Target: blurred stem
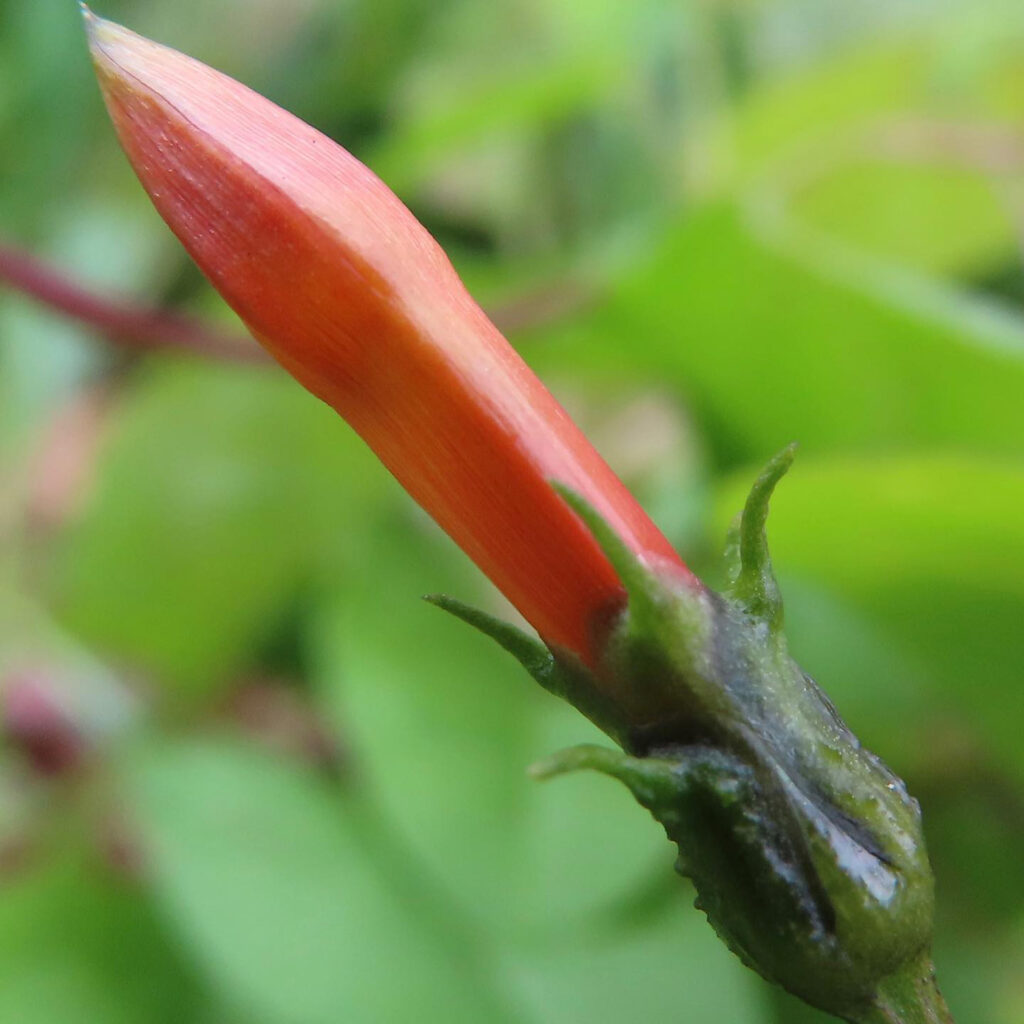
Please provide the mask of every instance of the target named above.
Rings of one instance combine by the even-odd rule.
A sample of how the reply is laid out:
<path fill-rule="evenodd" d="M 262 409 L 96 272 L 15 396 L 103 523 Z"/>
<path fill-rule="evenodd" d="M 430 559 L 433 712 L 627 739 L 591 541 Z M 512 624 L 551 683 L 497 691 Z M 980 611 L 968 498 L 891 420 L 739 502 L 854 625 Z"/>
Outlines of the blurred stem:
<path fill-rule="evenodd" d="M 24 250 L 0 242 L 0 282 L 71 318 L 96 329 L 110 342 L 118 346 L 135 350 L 176 349 L 220 360 L 244 363 L 266 363 L 268 359 L 263 350 L 244 335 L 233 335 L 213 330 L 198 320 L 162 310 L 155 310 L 98 296 Z"/>

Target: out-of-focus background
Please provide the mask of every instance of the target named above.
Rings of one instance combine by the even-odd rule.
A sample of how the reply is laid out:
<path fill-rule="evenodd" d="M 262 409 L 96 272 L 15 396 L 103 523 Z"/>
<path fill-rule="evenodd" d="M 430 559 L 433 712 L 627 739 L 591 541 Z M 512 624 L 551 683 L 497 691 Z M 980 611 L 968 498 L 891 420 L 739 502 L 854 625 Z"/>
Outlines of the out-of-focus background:
<path fill-rule="evenodd" d="M 939 893 L 937 965 L 960 1024 L 1021 1024 L 1024 1011 L 1024 9 L 1017 0 L 361 0 L 108 0 L 97 11 L 231 73 L 329 133 L 385 178 L 446 247 L 469 285 L 700 572 L 717 581 L 723 532 L 760 463 L 793 438 L 803 447 L 775 502 L 770 528 L 793 647 L 864 740 L 905 777 L 922 802 Z M 496 647 L 417 599 L 438 590 L 505 612 L 478 573 L 407 499 L 340 420 L 275 368 L 247 359 L 145 347 L 142 327 L 117 340 L 0 286 L 0 1016 L 13 1024 L 306 1024 L 397 1022 L 788 1024 L 825 1020 L 763 986 L 715 940 L 656 825 L 613 782 L 583 775 L 540 786 L 524 769 L 559 746 L 595 737 L 587 722 L 537 689 Z M 152 211 L 119 150 L 92 79 L 78 14 L 71 0 L 0 1 L 0 236 L 5 274 L 25 273 L 27 251 L 71 282 L 106 300 L 186 313 L 227 334 L 239 328 Z"/>

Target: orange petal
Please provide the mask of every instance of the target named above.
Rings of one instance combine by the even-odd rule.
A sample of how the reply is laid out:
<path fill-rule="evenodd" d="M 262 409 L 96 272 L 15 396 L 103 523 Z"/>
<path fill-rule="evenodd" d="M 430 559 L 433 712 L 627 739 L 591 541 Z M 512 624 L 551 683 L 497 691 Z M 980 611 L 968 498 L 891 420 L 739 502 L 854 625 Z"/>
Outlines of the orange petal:
<path fill-rule="evenodd" d="M 155 44 L 116 25 L 87 15 L 91 48 L 103 94 L 125 150 L 158 210 L 217 289 L 266 348 L 308 389 L 336 409 L 368 443 L 395 477 L 471 557 L 546 640 L 594 664 L 599 633 L 624 598 L 618 578 L 585 527 L 549 485 L 555 479 L 587 498 L 643 560 L 673 567 L 687 582 L 693 580 L 673 549 L 567 415 L 467 293 L 441 248 L 390 190 L 370 170 L 328 138 L 239 83 L 176 51 Z"/>

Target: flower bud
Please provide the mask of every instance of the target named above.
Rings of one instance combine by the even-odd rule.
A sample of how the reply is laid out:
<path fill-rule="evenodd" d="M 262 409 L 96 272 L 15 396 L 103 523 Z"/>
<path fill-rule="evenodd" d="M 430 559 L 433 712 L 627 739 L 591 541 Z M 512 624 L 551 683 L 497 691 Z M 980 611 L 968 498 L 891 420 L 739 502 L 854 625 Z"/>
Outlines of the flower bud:
<path fill-rule="evenodd" d="M 308 389 L 336 409 L 374 450 L 395 477 L 468 554 L 548 642 L 594 665 L 605 625 L 624 601 L 615 573 L 587 530 L 550 485 L 555 479 L 587 497 L 639 557 L 696 586 L 678 555 L 567 415 L 470 297 L 441 249 L 385 184 L 340 146 L 260 95 L 198 62 L 87 13 L 91 49 L 103 95 L 123 146 L 153 203 L 194 259 L 260 342 Z"/>

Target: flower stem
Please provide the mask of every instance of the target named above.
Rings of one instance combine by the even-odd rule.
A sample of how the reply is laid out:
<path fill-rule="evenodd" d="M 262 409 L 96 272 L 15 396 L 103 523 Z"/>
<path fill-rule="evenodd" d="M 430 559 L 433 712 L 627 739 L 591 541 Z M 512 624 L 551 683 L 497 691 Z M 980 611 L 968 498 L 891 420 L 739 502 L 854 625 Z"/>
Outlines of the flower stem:
<path fill-rule="evenodd" d="M 900 972 L 891 976 L 881 984 L 876 1002 L 864 1016 L 857 1019 L 857 1024 L 954 1024 L 954 1019 L 939 989 L 930 958 L 926 955 Z"/>

